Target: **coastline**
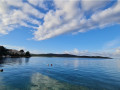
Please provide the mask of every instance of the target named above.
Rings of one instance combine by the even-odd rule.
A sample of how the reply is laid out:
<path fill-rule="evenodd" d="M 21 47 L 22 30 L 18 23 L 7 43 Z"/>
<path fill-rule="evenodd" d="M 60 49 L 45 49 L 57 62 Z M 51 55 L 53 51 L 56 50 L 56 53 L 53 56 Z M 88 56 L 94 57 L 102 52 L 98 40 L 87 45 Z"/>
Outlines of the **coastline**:
<path fill-rule="evenodd" d="M 69 54 L 31 54 L 31 57 L 63 57 L 70 58 L 68 57 L 73 58 L 92 58 L 105 59 L 114 59 L 110 57 L 96 56 L 80 56 Z"/>

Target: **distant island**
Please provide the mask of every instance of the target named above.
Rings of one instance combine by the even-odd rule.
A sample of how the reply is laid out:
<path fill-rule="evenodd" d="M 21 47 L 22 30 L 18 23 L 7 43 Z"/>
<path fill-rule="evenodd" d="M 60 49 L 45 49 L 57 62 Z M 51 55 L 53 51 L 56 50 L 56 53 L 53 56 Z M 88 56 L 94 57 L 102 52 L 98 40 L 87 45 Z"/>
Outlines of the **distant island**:
<path fill-rule="evenodd" d="M 66 57 L 79 58 L 98 58 L 109 59 L 113 59 L 109 57 L 96 56 L 80 56 L 69 54 L 55 54 L 49 53 L 51 54 L 31 54 L 31 56 L 32 56 L 36 57 L 34 56 L 39 57 Z"/>
<path fill-rule="evenodd" d="M 15 58 L 20 57 L 66 57 L 79 58 L 99 58 L 108 59 L 112 59 L 110 57 L 96 56 L 80 56 L 68 54 L 52 54 L 54 53 L 46 54 L 31 54 L 29 51 L 25 52 L 23 51 L 25 50 L 18 50 L 20 51 L 13 49 L 7 49 L 3 46 L 0 46 L 0 56 L 1 58 L 6 57 L 12 57 L 10 58 L 17 57 Z"/>

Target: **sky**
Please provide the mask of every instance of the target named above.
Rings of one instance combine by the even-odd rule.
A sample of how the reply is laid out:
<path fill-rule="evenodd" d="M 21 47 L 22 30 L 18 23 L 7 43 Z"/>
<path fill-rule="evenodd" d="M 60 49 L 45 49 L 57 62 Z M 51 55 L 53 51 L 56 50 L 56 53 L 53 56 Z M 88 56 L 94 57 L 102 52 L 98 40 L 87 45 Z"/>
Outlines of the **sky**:
<path fill-rule="evenodd" d="M 65 53 L 79 55 L 92 55 L 111 56 L 116 57 L 120 56 L 120 0 L 0 0 L 0 45 L 2 45 L 8 48 L 20 50 L 20 49 L 24 49 L 25 51 L 29 50 L 32 53 Z"/>

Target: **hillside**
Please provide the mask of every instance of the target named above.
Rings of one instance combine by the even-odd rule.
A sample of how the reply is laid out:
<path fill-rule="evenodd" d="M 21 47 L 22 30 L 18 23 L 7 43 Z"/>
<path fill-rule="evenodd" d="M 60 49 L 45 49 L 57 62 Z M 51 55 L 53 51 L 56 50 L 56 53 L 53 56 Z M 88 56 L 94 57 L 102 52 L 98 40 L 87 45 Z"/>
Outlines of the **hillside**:
<path fill-rule="evenodd" d="M 98 56 L 80 56 L 68 54 L 55 54 L 49 53 L 51 54 L 31 54 L 31 56 L 44 57 L 67 57 L 80 58 L 99 58 L 108 59 L 112 59 L 110 57 L 106 57 Z"/>
<path fill-rule="evenodd" d="M 24 50 L 20 50 L 20 51 L 13 49 L 7 49 L 3 46 L 0 46 L 0 57 L 32 57 L 30 56 L 35 57 L 35 56 L 40 57 L 67 57 L 80 58 L 99 58 L 108 59 L 112 59 L 109 57 L 95 56 L 80 56 L 68 54 L 52 54 L 54 53 L 46 54 L 30 54 L 30 52 L 28 52 L 30 51 L 24 52 Z"/>
<path fill-rule="evenodd" d="M 20 50 L 20 51 L 13 49 L 7 49 L 3 46 L 0 46 L 0 57 L 30 57 L 31 56 L 29 51 L 25 52 L 23 51 L 25 50 Z"/>

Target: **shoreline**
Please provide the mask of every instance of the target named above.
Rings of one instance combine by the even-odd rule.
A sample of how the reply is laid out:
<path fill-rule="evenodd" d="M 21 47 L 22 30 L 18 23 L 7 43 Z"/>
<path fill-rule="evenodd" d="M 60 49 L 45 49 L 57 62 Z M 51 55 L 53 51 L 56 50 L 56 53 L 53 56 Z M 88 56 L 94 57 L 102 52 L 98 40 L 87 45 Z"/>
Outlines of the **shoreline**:
<path fill-rule="evenodd" d="M 92 58 L 105 59 L 114 59 L 110 57 L 96 56 L 80 56 L 69 54 L 31 54 L 31 57 L 63 57 L 70 58 L 68 57 L 73 58 Z"/>
<path fill-rule="evenodd" d="M 63 58 L 61 57 L 72 58 L 90 58 L 103 59 L 114 59 L 110 57 L 96 56 L 80 56 L 69 54 L 32 54 L 29 56 L 0 56 L 0 58 L 24 58 L 37 57 L 58 57 Z"/>

